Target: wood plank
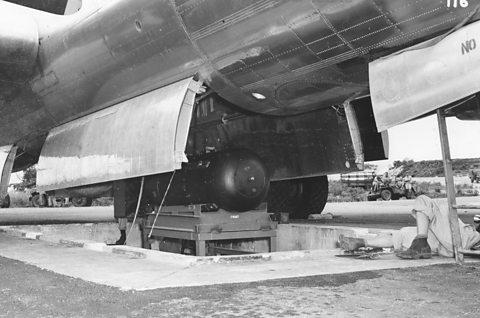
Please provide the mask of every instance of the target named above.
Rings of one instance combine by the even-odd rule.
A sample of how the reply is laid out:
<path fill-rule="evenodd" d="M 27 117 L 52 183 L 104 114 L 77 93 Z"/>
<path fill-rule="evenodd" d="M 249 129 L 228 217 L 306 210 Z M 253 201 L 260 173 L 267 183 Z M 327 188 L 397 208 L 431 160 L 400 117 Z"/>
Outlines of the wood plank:
<path fill-rule="evenodd" d="M 471 256 L 480 257 L 480 250 L 460 250 L 458 251 L 464 255 Z"/>
<path fill-rule="evenodd" d="M 449 220 L 452 237 L 453 248 L 457 265 L 458 264 L 463 264 L 463 254 L 458 251 L 461 249 L 461 241 L 460 230 L 457 211 L 454 207 L 456 206 L 456 193 L 454 183 L 453 173 L 448 134 L 445 117 L 442 111 L 438 108 L 437 115 L 441 144 L 444 167 L 446 185 L 449 211 Z"/>
<path fill-rule="evenodd" d="M 458 210 L 459 209 L 480 209 L 480 205 L 457 205 L 453 207 Z"/>

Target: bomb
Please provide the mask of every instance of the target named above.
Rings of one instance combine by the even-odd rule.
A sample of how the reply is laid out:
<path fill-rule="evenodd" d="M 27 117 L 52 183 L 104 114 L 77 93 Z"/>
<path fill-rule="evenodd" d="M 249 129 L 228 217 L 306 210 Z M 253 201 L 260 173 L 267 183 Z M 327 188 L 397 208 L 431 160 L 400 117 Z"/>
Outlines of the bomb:
<path fill-rule="evenodd" d="M 172 179 L 170 174 L 166 174 L 147 177 L 145 181 L 145 192 L 156 205 L 160 203 L 171 180 L 170 186 L 166 195 L 164 205 L 213 204 L 225 210 L 241 212 L 254 209 L 264 201 L 269 187 L 269 174 L 261 159 L 251 151 L 242 149 L 208 154 L 190 159 L 188 164 L 184 164 L 181 170 L 176 172 Z"/>

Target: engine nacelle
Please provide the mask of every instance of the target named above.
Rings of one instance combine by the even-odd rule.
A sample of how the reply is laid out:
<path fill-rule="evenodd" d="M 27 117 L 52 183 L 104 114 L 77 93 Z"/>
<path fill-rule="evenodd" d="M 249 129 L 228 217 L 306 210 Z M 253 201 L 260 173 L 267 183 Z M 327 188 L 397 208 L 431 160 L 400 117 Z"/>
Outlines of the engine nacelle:
<path fill-rule="evenodd" d="M 164 205 L 184 205 L 210 203 L 214 203 L 220 208 L 231 211 L 247 211 L 255 208 L 264 201 L 268 190 L 270 181 L 268 171 L 260 158 L 252 152 L 245 150 L 233 150 L 220 153 L 208 154 L 192 160 L 181 170 L 176 172 L 166 198 Z M 145 193 L 149 199 L 157 204 L 160 203 L 171 175 L 148 176 L 145 181 Z"/>
<path fill-rule="evenodd" d="M 16 82 L 23 82 L 33 73 L 36 62 L 39 48 L 39 42 L 38 27 L 34 19 L 30 16 L 25 14 L 18 10 L 12 10 L 11 6 L 0 4 L 0 74 L 6 75 L 9 80 Z"/>

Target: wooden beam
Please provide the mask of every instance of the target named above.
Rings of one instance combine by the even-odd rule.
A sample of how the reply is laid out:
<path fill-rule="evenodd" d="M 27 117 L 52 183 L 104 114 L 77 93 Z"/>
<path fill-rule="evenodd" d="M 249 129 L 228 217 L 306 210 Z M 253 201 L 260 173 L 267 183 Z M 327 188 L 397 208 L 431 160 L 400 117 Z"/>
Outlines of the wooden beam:
<path fill-rule="evenodd" d="M 458 205 L 453 207 L 458 210 L 460 209 L 464 210 L 462 209 L 480 209 L 480 206 L 478 205 Z"/>
<path fill-rule="evenodd" d="M 460 229 L 459 226 L 457 210 L 455 209 L 456 205 L 456 195 L 453 174 L 452 163 L 447 129 L 445 117 L 442 111 L 438 108 L 437 115 L 441 144 L 443 160 L 448 202 L 450 228 L 452 236 L 452 240 L 455 259 L 457 264 L 463 265 L 463 253 L 459 252 L 462 250 L 461 243 Z"/>

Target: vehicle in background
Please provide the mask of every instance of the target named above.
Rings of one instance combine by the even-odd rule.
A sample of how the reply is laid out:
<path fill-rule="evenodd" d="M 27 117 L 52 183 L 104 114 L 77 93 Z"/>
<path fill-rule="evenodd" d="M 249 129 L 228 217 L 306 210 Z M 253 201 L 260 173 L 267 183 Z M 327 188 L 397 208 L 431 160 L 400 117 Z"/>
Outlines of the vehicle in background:
<path fill-rule="evenodd" d="M 0 200 L 0 208 L 8 208 L 10 207 L 11 199 L 10 201 L 10 196 L 7 194 L 5 198 L 2 200 Z"/>
<path fill-rule="evenodd" d="M 469 171 L 469 177 L 472 183 L 479 183 L 480 181 L 480 170 L 478 169 L 473 169 Z"/>
<path fill-rule="evenodd" d="M 65 197 L 60 197 L 50 196 L 44 193 L 40 193 L 34 189 L 30 194 L 29 198 L 30 206 L 33 207 L 61 207 L 73 205 L 75 207 L 86 207 L 92 205 L 92 198 L 82 197 L 75 197 L 71 198 Z"/>
<path fill-rule="evenodd" d="M 395 176 L 390 178 L 386 172 L 383 177 L 377 176 L 375 178 L 371 189 L 367 196 L 367 201 L 375 201 L 380 199 L 384 201 L 394 200 L 398 200 L 403 197 L 407 199 L 415 199 L 417 190 L 415 190 L 416 186 L 415 181 L 412 181 L 411 176 L 403 177 L 399 177 Z"/>
<path fill-rule="evenodd" d="M 457 196 L 468 196 L 466 197 L 473 196 L 477 196 L 479 195 L 479 191 L 477 189 L 463 188 L 459 188 L 461 189 L 457 189 Z"/>

